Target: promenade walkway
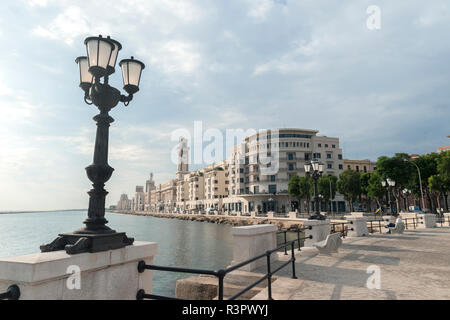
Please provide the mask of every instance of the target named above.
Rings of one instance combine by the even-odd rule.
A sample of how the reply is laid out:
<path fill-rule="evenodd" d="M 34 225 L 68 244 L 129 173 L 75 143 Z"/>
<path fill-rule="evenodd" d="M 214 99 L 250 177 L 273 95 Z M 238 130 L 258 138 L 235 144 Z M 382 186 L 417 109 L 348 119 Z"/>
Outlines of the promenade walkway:
<path fill-rule="evenodd" d="M 277 274 L 277 280 L 273 282 L 272 294 L 274 299 L 329 299 L 333 300 L 368 299 L 450 299 L 450 227 L 409 230 L 397 235 L 373 234 L 366 237 L 354 238 L 346 238 L 338 253 L 330 255 L 318 255 L 317 250 L 313 248 L 304 248 L 296 254 L 296 270 L 298 279 L 291 279 L 291 267 L 286 267 Z M 368 279 L 373 273 L 367 273 L 368 267 L 377 265 L 380 269 L 380 289 L 368 289 L 366 285 Z M 267 288 L 256 295 L 253 299 L 267 299 Z M 290 257 L 280 253 L 279 260 L 286 260 Z M 260 272 L 266 271 L 264 267 L 255 271 Z M 275 262 L 273 269 L 279 264 Z"/>

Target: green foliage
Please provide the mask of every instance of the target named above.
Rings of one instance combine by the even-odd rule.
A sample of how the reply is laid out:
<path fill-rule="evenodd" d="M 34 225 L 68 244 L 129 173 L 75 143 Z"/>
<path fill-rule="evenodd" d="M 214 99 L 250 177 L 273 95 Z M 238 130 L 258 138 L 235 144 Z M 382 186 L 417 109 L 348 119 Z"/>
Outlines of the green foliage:
<path fill-rule="evenodd" d="M 350 169 L 346 169 L 339 177 L 339 180 L 337 184 L 337 189 L 339 193 L 343 194 L 346 200 L 350 202 L 350 207 L 353 212 L 353 202 L 358 196 L 361 192 L 361 186 L 360 175 L 356 172 Z"/>
<path fill-rule="evenodd" d="M 323 197 L 324 201 L 328 202 L 331 199 L 335 198 L 337 186 L 337 177 L 335 176 L 329 175 L 331 176 L 321 176 L 318 180 L 318 191 Z M 331 184 L 331 191 L 330 188 L 330 182 Z"/>
<path fill-rule="evenodd" d="M 378 171 L 379 170 L 375 170 L 370 176 L 368 183 L 367 192 L 368 195 L 378 201 L 378 203 L 381 201 L 386 193 L 386 189 L 381 185 L 382 178 Z"/>
<path fill-rule="evenodd" d="M 381 177 L 385 180 L 389 178 L 396 182 L 395 189 L 401 189 L 409 183 L 411 174 L 413 171 L 412 165 L 407 162 L 409 155 L 404 153 L 396 153 L 394 157 L 390 157 L 384 156 L 379 157 L 376 164 L 377 170 Z"/>
<path fill-rule="evenodd" d="M 437 169 L 439 173 L 443 178 L 448 179 L 450 180 L 450 151 L 446 151 L 446 152 L 441 153 L 438 158 L 437 161 L 438 162 Z"/>
<path fill-rule="evenodd" d="M 301 199 L 306 199 L 308 203 L 310 199 L 313 192 L 312 183 L 312 182 L 311 178 L 307 177 L 300 177 L 296 174 L 291 177 L 291 178 L 288 185 L 288 193 L 292 196 L 301 201 Z M 309 210 L 309 204 L 308 206 L 308 212 Z"/>

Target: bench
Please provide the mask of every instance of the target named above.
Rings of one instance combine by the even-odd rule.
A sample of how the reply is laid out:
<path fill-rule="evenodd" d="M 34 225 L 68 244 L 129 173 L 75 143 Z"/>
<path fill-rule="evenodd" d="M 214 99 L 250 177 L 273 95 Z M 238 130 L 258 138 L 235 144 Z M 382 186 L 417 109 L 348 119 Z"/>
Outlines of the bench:
<path fill-rule="evenodd" d="M 318 249 L 319 253 L 324 254 L 329 254 L 334 252 L 338 252 L 338 248 L 340 247 L 342 243 L 342 238 L 341 240 L 340 235 L 337 231 L 336 233 L 329 234 L 325 240 L 315 243 L 312 245 Z"/>
<path fill-rule="evenodd" d="M 405 226 L 403 222 L 400 222 L 396 224 L 395 227 L 390 227 L 389 229 L 391 234 L 402 234 L 405 229 Z"/>

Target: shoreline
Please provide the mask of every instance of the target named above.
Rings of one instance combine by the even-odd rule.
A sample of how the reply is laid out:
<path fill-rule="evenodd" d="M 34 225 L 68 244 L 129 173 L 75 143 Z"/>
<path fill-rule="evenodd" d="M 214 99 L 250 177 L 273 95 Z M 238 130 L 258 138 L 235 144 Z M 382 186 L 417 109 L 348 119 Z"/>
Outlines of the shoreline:
<path fill-rule="evenodd" d="M 294 220 L 287 218 L 278 218 L 256 217 L 229 216 L 223 215 L 214 215 L 192 214 L 158 213 L 154 212 L 142 211 L 114 210 L 107 209 L 106 212 L 120 214 L 124 214 L 145 216 L 149 216 L 159 218 L 177 219 L 182 220 L 222 224 L 226 224 L 234 226 L 244 226 L 262 224 L 275 224 L 279 229 L 292 228 L 299 228 L 303 227 L 303 222 L 308 219 L 298 219 Z"/>

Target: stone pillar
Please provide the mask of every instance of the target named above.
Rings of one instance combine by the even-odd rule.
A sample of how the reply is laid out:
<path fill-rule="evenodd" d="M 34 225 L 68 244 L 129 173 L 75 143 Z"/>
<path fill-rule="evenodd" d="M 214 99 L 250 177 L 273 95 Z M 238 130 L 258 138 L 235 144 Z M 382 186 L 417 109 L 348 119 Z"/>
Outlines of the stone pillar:
<path fill-rule="evenodd" d="M 278 229 L 275 225 L 267 224 L 260 225 L 236 227 L 232 227 L 233 241 L 233 260 L 231 265 L 234 265 L 254 257 L 267 251 L 277 247 L 277 239 L 276 234 Z M 239 269 L 241 270 L 250 271 L 267 264 L 266 258 L 261 258 Z M 276 261 L 277 254 L 275 253 L 271 255 L 271 261 Z"/>
<path fill-rule="evenodd" d="M 274 212 L 273 211 L 269 211 L 267 214 L 268 219 L 273 219 L 274 215 Z"/>
<path fill-rule="evenodd" d="M 436 227 L 436 215 L 434 214 L 419 214 L 417 215 L 418 221 L 418 228 L 432 228 Z"/>
<path fill-rule="evenodd" d="M 304 243 L 305 248 L 306 247 L 312 247 L 314 243 L 319 242 L 326 239 L 326 238 L 330 233 L 330 221 L 331 220 L 328 219 L 324 220 L 308 220 L 304 221 L 304 227 L 307 227 L 312 226 L 311 230 L 307 229 L 305 231 L 305 237 L 310 237 L 308 236 L 312 235 L 312 239 L 306 239 Z"/>
<path fill-rule="evenodd" d="M 153 272 L 149 269 L 140 274 L 137 269 L 138 262 L 142 260 L 151 265 L 157 250 L 157 243 L 136 242 L 132 245 L 119 249 L 93 253 L 85 253 L 69 255 L 64 251 L 57 251 L 0 259 L 0 292 L 4 292 L 12 284 L 17 284 L 21 292 L 20 300 L 135 300 L 137 291 L 142 288 L 148 293 L 152 293 L 152 278 Z"/>
<path fill-rule="evenodd" d="M 293 212 L 289 212 L 289 219 L 294 220 L 292 219 L 297 219 L 296 213 L 294 210 Z"/>
<path fill-rule="evenodd" d="M 346 219 L 349 223 L 347 224 L 348 230 L 347 236 L 352 237 L 357 237 L 366 236 L 369 234 L 367 226 L 367 218 L 363 217 L 347 216 Z"/>
<path fill-rule="evenodd" d="M 450 212 L 442 214 L 444 215 L 445 223 L 444 222 L 443 226 L 450 226 Z"/>

